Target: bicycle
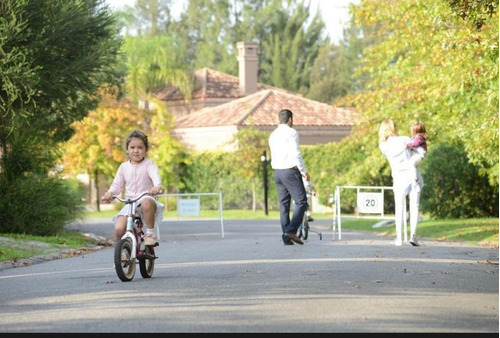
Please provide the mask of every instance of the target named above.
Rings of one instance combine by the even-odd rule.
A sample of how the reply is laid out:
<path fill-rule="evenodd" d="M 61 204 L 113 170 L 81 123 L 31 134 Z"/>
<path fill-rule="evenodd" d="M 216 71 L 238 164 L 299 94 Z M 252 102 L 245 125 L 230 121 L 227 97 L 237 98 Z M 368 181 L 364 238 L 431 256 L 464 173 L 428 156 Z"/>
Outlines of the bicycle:
<path fill-rule="evenodd" d="M 142 278 L 151 278 L 154 270 L 154 263 L 156 258 L 153 246 L 146 246 L 144 241 L 143 222 L 140 216 L 136 212 L 136 202 L 145 195 L 151 195 L 147 192 L 134 199 L 124 199 L 114 194 L 112 198 L 130 205 L 129 212 L 127 216 L 127 227 L 125 233 L 115 246 L 114 255 L 114 264 L 117 275 L 122 282 L 131 281 L 134 277 L 136 269 L 136 259 L 139 263 L 140 271 Z M 154 247 L 158 246 L 157 242 Z"/>
<path fill-rule="evenodd" d="M 322 240 L 322 236 L 321 232 L 317 232 L 310 229 L 309 224 L 309 216 L 307 210 L 304 214 L 302 223 L 299 227 L 297 231 L 297 236 L 300 238 L 304 238 L 302 239 L 307 240 L 309 232 L 310 231 L 318 234 L 320 240 Z M 314 192 L 310 189 L 309 188 L 306 192 L 308 199 L 313 193 Z"/>

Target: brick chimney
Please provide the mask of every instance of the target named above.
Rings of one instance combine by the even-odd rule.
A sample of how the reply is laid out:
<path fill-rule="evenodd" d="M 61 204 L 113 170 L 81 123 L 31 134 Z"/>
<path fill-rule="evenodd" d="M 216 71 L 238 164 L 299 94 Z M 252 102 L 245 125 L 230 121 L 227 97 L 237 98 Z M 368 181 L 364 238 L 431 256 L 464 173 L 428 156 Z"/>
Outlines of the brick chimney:
<path fill-rule="evenodd" d="M 249 42 L 238 42 L 237 45 L 238 50 L 239 74 L 239 85 L 241 93 L 245 96 L 251 94 L 255 93 L 257 91 L 258 75 L 258 44 Z"/>

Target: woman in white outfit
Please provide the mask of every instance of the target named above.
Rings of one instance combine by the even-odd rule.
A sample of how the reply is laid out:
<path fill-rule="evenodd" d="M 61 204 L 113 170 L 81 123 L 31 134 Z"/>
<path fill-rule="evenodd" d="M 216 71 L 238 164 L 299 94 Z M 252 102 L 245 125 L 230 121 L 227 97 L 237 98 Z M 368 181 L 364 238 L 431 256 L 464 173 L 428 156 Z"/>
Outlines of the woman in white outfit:
<path fill-rule="evenodd" d="M 393 180 L 393 187 L 395 203 L 395 218 L 396 236 L 395 246 L 402 246 L 402 226 L 406 215 L 405 202 L 406 197 L 409 193 L 410 205 L 410 238 L 409 243 L 415 246 L 419 246 L 416 236 L 418 221 L 420 193 L 424 185 L 423 179 L 417 167 L 417 174 L 418 180 L 416 183 L 414 179 L 415 168 L 410 161 L 411 151 L 405 146 L 410 140 L 409 136 L 398 136 L 395 121 L 388 119 L 381 122 L 379 130 L 379 148 L 389 162 L 391 169 L 391 173 Z"/>

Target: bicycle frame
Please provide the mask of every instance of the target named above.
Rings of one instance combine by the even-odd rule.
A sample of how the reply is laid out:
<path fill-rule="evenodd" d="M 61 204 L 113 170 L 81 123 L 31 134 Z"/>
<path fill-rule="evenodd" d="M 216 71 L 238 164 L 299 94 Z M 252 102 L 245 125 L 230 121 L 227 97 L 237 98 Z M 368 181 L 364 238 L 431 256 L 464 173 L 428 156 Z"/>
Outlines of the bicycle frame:
<path fill-rule="evenodd" d="M 144 224 L 141 217 L 136 214 L 136 202 L 144 196 L 150 193 L 145 193 L 138 197 L 133 199 L 123 199 L 115 195 L 113 197 L 126 204 L 129 204 L 129 211 L 127 215 L 126 230 L 124 234 L 115 246 L 114 259 L 115 270 L 119 278 L 124 282 L 131 281 L 134 277 L 136 269 L 136 259 L 139 265 L 140 271 L 143 278 L 151 278 L 154 270 L 154 261 L 156 257 L 153 246 L 146 246 L 143 240 L 143 229 Z"/>
<path fill-rule="evenodd" d="M 127 217 L 127 228 L 125 233 L 122 237 L 122 239 L 128 239 L 126 238 L 131 239 L 134 250 L 132 250 L 131 259 L 135 259 L 137 255 L 137 236 L 140 235 L 136 233 L 134 226 L 134 222 L 135 216 L 132 212 L 136 213 L 135 212 L 135 202 L 132 203 L 130 203 L 130 209 L 131 215 L 130 213 Z"/>
<path fill-rule="evenodd" d="M 137 251 L 138 245 L 138 236 L 140 236 L 140 232 L 138 230 L 142 230 L 142 221 L 139 216 L 135 214 L 136 204 L 137 201 L 146 195 L 149 195 L 149 193 L 144 193 L 138 197 L 134 199 L 123 199 L 118 196 L 114 195 L 113 197 L 124 203 L 129 204 L 129 212 L 127 215 L 126 232 L 120 239 L 130 239 L 133 245 L 133 249 L 131 255 L 131 259 L 136 259 L 138 250 Z M 141 222 L 141 227 L 134 226 L 135 219 L 139 219 L 139 222 Z M 141 240 L 141 248 L 138 249 L 143 250 L 143 244 Z"/>

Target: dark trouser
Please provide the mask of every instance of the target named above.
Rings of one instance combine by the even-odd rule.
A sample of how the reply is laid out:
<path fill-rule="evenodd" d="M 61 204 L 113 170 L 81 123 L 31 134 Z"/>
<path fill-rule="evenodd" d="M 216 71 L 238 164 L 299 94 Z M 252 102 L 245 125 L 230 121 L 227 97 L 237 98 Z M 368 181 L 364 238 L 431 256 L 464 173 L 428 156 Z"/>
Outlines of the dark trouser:
<path fill-rule="evenodd" d="M 304 214 L 308 208 L 307 197 L 303 182 L 301 173 L 298 169 L 294 168 L 292 169 L 279 169 L 275 170 L 274 180 L 276 185 L 280 204 L 280 220 L 283 234 L 290 233 L 296 233 L 303 220 Z M 291 198 L 295 203 L 292 218 L 290 221 L 290 210 Z"/>

